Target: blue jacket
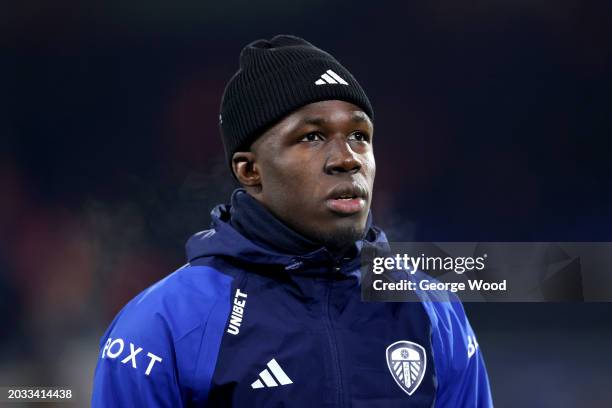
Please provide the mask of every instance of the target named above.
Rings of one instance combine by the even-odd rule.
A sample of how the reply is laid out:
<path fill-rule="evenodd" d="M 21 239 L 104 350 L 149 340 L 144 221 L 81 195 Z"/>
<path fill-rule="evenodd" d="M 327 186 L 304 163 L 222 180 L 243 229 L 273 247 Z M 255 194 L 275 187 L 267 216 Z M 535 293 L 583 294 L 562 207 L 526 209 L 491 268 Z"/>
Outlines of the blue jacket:
<path fill-rule="evenodd" d="M 102 337 L 93 386 L 92 407 L 177 407 L 188 406 L 285 407 L 492 407 L 487 375 L 478 344 L 460 303 L 427 301 L 407 303 L 362 302 L 359 284 L 359 251 L 363 246 L 386 243 L 385 233 L 370 224 L 366 239 L 357 243 L 352 256 L 336 260 L 324 247 L 299 255 L 282 252 L 269 243 L 292 241 L 291 232 L 263 209 L 256 209 L 248 228 L 234 222 L 230 206 L 218 206 L 213 212 L 213 228 L 194 235 L 187 243 L 188 263 L 138 295 L 120 311 Z"/>

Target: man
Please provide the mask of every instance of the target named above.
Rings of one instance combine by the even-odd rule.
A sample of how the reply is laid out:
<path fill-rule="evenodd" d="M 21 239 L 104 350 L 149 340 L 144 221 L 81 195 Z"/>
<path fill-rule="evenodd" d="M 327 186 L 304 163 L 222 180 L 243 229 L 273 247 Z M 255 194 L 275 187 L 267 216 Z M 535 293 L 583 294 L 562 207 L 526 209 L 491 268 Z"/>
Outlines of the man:
<path fill-rule="evenodd" d="M 373 112 L 369 100 L 353 76 L 330 55 L 296 36 L 280 35 L 268 40 L 255 41 L 241 50 L 240 69 L 231 79 L 222 98 L 220 122 L 228 163 L 241 187 L 231 196 L 231 205 L 218 205 L 212 212 L 212 228 L 195 235 L 187 242 L 188 264 L 138 295 L 122 309 L 101 339 L 99 359 L 95 374 L 92 406 L 101 407 L 241 406 L 250 407 L 276 406 L 307 407 L 336 406 L 371 407 L 487 407 L 492 405 L 485 367 L 474 336 L 459 302 L 368 303 L 360 301 L 360 250 L 387 243 L 384 233 L 372 224 L 370 209 L 375 171 L 373 148 Z"/>

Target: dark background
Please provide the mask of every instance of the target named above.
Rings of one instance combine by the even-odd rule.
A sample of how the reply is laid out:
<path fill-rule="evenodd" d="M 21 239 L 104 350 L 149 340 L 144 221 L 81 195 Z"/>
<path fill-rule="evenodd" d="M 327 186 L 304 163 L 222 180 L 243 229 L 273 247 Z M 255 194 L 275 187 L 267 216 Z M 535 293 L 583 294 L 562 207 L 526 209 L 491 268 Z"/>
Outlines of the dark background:
<path fill-rule="evenodd" d="M 192 233 L 207 228 L 211 206 L 227 200 L 234 186 L 223 162 L 217 123 L 219 101 L 225 84 L 238 67 L 238 53 L 247 42 L 281 33 L 298 34 L 336 56 L 358 78 L 374 105 L 378 172 L 373 207 L 375 220 L 393 240 L 482 241 L 612 241 L 611 137 L 612 133 L 612 3 L 570 0 L 417 1 L 401 5 L 382 2 L 340 1 L 185 2 L 178 4 L 163 2 L 109 1 L 99 4 L 61 0 L 15 2 L 0 9 L 0 317 L 0 385 L 62 385 L 72 387 L 82 405 L 87 404 L 100 336 L 120 307 L 138 292 L 184 263 L 183 244 Z M 610 304 L 465 304 L 485 356 L 497 406 L 603 407 L 612 405 L 612 308 Z"/>

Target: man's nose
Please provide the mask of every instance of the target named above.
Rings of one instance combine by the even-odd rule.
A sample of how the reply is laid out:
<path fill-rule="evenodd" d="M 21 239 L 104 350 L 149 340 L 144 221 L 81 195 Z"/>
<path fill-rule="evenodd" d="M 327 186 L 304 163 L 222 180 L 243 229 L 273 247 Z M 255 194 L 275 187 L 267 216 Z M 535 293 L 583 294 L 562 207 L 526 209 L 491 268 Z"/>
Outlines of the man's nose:
<path fill-rule="evenodd" d="M 338 140 L 332 141 L 328 144 L 329 148 L 328 156 L 325 165 L 325 171 L 327 174 L 348 173 L 355 174 L 361 169 L 361 163 L 358 156 L 351 148 L 348 142 L 343 138 L 345 140 Z"/>

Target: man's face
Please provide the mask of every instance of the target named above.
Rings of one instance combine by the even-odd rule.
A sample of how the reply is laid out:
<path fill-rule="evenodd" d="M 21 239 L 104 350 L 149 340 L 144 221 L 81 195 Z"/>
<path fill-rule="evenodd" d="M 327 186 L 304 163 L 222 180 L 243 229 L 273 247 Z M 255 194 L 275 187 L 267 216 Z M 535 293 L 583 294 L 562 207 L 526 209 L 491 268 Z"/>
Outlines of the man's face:
<path fill-rule="evenodd" d="M 247 187 L 251 194 L 281 220 L 298 232 L 333 249 L 344 249 L 362 237 L 371 203 L 373 184 L 375 176 L 375 162 L 372 143 L 373 125 L 369 118 L 359 107 L 344 101 L 331 100 L 308 104 L 285 117 L 254 142 L 251 150 L 254 155 L 253 171 L 259 174 L 259 185 Z"/>

